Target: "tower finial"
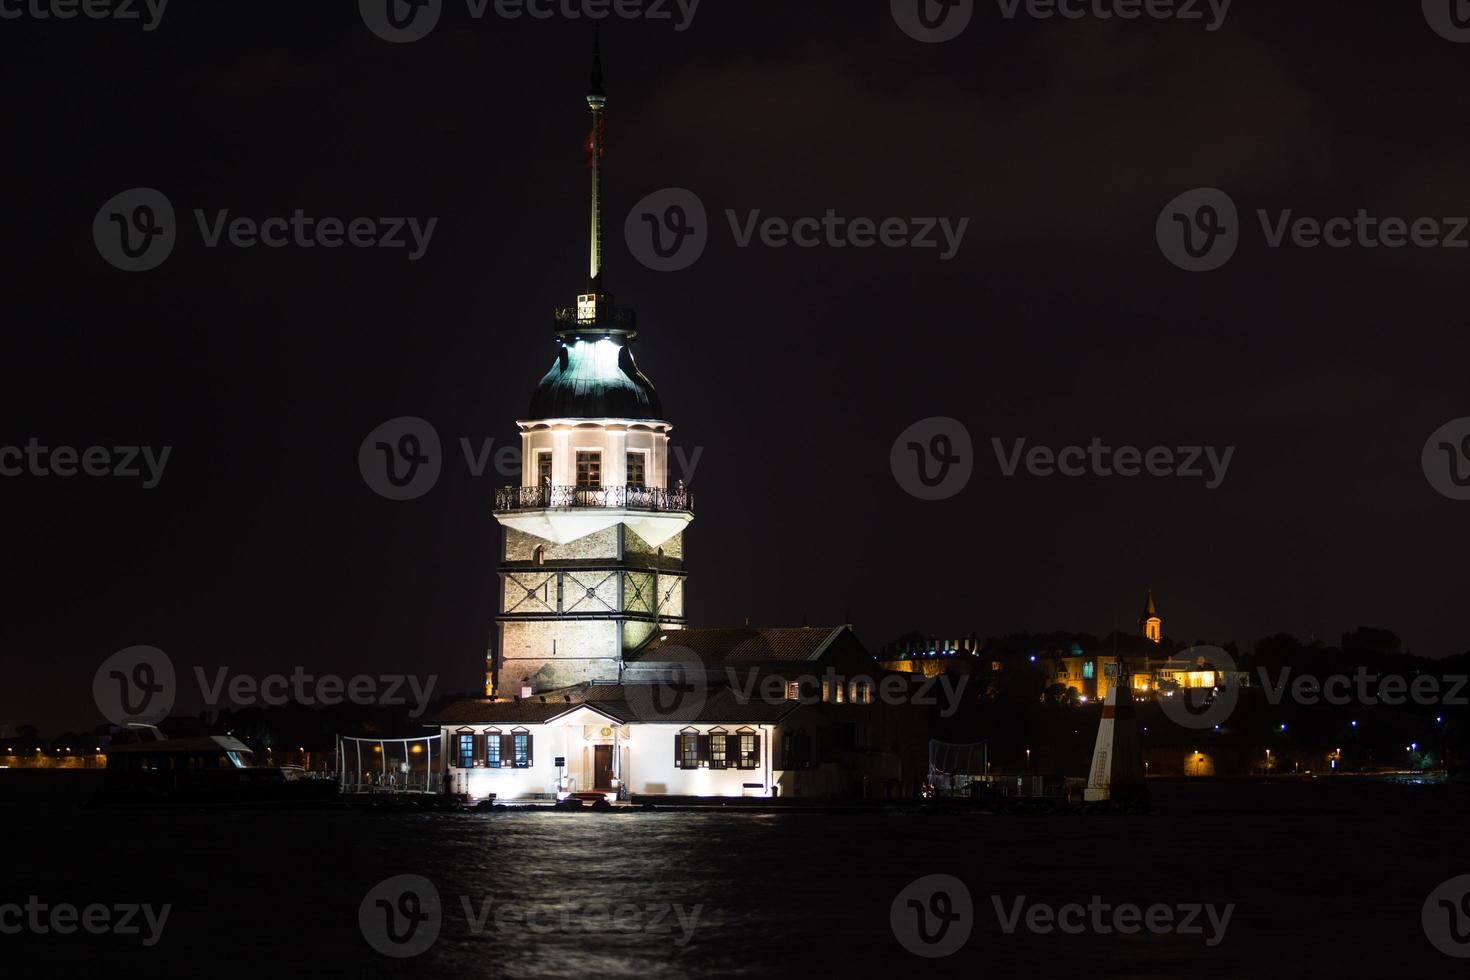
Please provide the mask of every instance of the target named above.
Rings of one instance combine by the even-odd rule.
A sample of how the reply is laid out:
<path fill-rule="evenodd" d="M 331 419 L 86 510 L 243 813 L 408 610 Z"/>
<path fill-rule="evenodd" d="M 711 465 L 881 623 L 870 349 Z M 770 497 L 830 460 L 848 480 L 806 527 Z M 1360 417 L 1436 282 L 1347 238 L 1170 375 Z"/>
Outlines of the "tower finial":
<path fill-rule="evenodd" d="M 576 308 L 556 311 L 557 334 L 564 340 L 579 340 L 585 337 L 601 338 L 622 337 L 631 340 L 636 334 L 636 317 L 632 310 L 618 310 L 602 279 L 603 265 L 602 163 L 605 152 L 604 110 L 608 101 L 604 90 L 599 31 L 595 25 L 593 55 L 589 90 L 585 98 L 591 117 L 591 129 L 585 140 L 586 165 L 590 172 L 589 253 L 589 283 L 585 292 L 578 294 Z"/>
<path fill-rule="evenodd" d="M 592 289 L 595 293 L 599 285 L 602 267 L 601 159 L 605 151 L 603 121 L 603 113 L 607 100 L 603 85 L 603 76 L 600 47 L 600 28 L 594 23 L 594 47 L 589 89 L 586 100 L 592 115 L 592 128 L 587 141 L 588 164 L 591 170 L 590 278 L 592 283 Z"/>
<path fill-rule="evenodd" d="M 594 39 L 593 60 L 590 79 L 589 97 L 595 96 L 605 98 L 605 94 L 603 90 L 603 78 L 600 48 L 600 26 L 594 21 Z"/>

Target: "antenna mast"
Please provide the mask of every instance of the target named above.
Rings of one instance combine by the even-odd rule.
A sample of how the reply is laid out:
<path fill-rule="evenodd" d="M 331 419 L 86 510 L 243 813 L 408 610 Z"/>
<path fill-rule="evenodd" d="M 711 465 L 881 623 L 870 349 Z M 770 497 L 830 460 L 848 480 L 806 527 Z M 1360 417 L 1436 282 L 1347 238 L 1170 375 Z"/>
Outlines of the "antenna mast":
<path fill-rule="evenodd" d="M 588 140 L 589 164 L 591 171 L 590 260 L 590 277 L 594 293 L 599 285 L 602 268 L 602 254 L 601 159 L 604 153 L 603 113 L 607 100 L 603 87 L 603 76 L 600 52 L 600 35 L 594 27 L 594 51 L 589 90 L 586 100 L 592 116 L 592 130 Z"/>

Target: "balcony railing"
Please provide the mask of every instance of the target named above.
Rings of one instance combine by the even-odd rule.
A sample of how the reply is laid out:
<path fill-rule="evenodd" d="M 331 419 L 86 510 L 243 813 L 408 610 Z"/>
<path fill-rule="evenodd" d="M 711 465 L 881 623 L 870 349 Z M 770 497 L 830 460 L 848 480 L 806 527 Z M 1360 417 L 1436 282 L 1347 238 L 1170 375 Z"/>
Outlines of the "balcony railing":
<path fill-rule="evenodd" d="M 605 486 L 601 487 L 551 486 L 530 487 L 514 486 L 497 489 L 494 511 L 498 513 L 544 509 L 589 508 L 620 508 L 638 510 L 672 512 L 692 512 L 692 494 L 683 486 L 673 490 L 654 487 L 632 486 Z"/>

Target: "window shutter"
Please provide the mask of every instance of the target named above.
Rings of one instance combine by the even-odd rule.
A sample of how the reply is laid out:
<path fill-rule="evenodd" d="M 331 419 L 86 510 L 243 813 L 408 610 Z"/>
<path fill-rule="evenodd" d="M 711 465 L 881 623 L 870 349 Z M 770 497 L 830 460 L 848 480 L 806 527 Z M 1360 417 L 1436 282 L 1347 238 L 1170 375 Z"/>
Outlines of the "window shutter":
<path fill-rule="evenodd" d="M 506 733 L 500 734 L 500 767 L 514 767 L 514 739 L 513 735 Z"/>
<path fill-rule="evenodd" d="M 698 758 L 700 762 L 707 765 L 710 761 L 710 736 L 706 734 L 702 734 L 697 737 L 698 741 Z"/>
<path fill-rule="evenodd" d="M 674 737 L 674 763 L 676 768 L 682 768 L 682 757 L 683 733 L 676 733 Z"/>
<path fill-rule="evenodd" d="M 740 768 L 741 762 L 739 755 L 739 736 L 735 734 L 729 734 L 724 737 L 726 741 L 726 750 L 725 755 L 727 767 Z"/>
<path fill-rule="evenodd" d="M 486 744 L 484 735 L 473 735 L 473 763 L 483 763 L 486 753 Z"/>

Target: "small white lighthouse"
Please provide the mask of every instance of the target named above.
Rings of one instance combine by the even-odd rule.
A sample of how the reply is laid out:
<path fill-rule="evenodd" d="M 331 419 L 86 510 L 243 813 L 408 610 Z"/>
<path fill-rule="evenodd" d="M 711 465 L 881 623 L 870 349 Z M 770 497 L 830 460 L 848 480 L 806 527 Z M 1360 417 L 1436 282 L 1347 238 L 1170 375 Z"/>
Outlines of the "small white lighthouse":
<path fill-rule="evenodd" d="M 1127 675 L 1121 658 L 1117 665 L 1118 676 L 1107 692 L 1084 796 L 1086 802 L 1112 802 L 1120 804 L 1141 804 L 1146 801 L 1144 769 L 1131 692 L 1125 680 Z"/>

